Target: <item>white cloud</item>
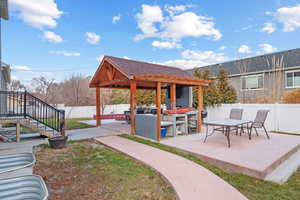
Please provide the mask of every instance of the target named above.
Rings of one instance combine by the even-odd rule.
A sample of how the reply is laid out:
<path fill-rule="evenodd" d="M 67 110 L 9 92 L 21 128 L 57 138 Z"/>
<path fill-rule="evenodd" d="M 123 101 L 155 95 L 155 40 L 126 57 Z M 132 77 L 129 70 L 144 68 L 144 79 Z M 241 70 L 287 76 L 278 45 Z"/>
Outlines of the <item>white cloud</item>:
<path fill-rule="evenodd" d="M 154 47 L 163 49 L 163 48 L 167 49 L 180 48 L 181 48 L 181 44 L 179 44 L 173 41 L 169 42 L 170 41 L 156 41 L 156 40 L 152 42 L 152 46 Z"/>
<path fill-rule="evenodd" d="M 96 59 L 100 64 L 101 62 L 104 57 L 104 55 L 99 55 Z"/>
<path fill-rule="evenodd" d="M 217 49 L 222 50 L 224 50 L 228 47 L 224 45 L 221 46 Z"/>
<path fill-rule="evenodd" d="M 43 35 L 43 37 L 49 41 L 50 42 L 55 43 L 59 43 L 63 42 L 63 40 L 61 36 L 51 31 L 45 31 Z"/>
<path fill-rule="evenodd" d="M 223 53 L 216 53 L 213 51 L 198 51 L 190 50 L 186 50 L 181 53 L 181 54 L 183 58 L 187 59 L 200 60 L 210 63 L 217 63 L 225 61 L 228 58 L 226 57 L 225 57 Z"/>
<path fill-rule="evenodd" d="M 173 16 L 172 15 L 172 20 L 166 21 L 164 25 L 162 26 L 165 27 L 165 28 L 162 34 L 162 37 L 167 38 L 171 38 L 176 40 L 180 40 L 181 38 L 190 36 L 193 37 L 209 36 L 213 38 L 213 40 L 217 40 L 221 38 L 223 36 L 222 35 L 219 30 L 218 30 L 214 28 L 214 24 L 212 21 L 212 19 L 204 16 L 199 16 L 192 12 L 185 12 L 179 15 Z"/>
<path fill-rule="evenodd" d="M 15 65 L 17 66 L 11 66 L 11 70 L 14 71 L 30 72 L 32 72 L 32 70 L 27 66 Z"/>
<path fill-rule="evenodd" d="M 270 11 L 266 11 L 265 14 L 268 15 L 272 15 L 272 12 Z"/>
<path fill-rule="evenodd" d="M 136 14 L 136 18 L 138 23 L 138 26 L 142 32 L 142 34 L 137 35 L 135 38 L 135 40 L 139 40 L 148 37 L 152 37 L 156 36 L 157 28 L 155 27 L 155 23 L 164 21 L 163 20 L 163 14 L 161 8 L 158 6 L 152 6 L 144 4 L 142 6 L 142 12 Z"/>
<path fill-rule="evenodd" d="M 50 51 L 51 54 L 54 54 L 66 56 L 80 56 L 80 53 L 76 52 L 72 52 L 62 51 Z"/>
<path fill-rule="evenodd" d="M 55 20 L 59 19 L 63 12 L 59 10 L 55 1 L 56 0 L 25 0 L 27 1 L 21 0 L 9 0 L 9 5 L 11 9 L 12 10 L 17 12 L 18 13 L 18 17 L 20 18 L 26 23 L 34 27 L 41 29 L 44 27 L 48 27 L 53 28 L 57 26 L 57 21 Z"/>
<path fill-rule="evenodd" d="M 265 32 L 269 33 L 269 34 L 274 32 L 275 30 L 276 32 L 276 27 L 274 23 L 266 22 L 268 23 L 264 23 L 264 26 L 261 30 L 261 32 Z"/>
<path fill-rule="evenodd" d="M 117 16 L 113 16 L 112 21 L 113 24 L 115 24 L 121 19 L 121 15 L 119 13 Z"/>
<path fill-rule="evenodd" d="M 251 53 L 251 50 L 249 46 L 245 45 L 241 45 L 238 50 L 238 52 L 243 54 L 247 54 Z"/>
<path fill-rule="evenodd" d="M 297 5 L 293 7 L 283 7 L 276 10 L 275 16 L 279 22 L 283 23 L 284 26 L 283 31 L 286 32 L 292 32 L 296 30 L 296 28 L 300 27 L 300 4 Z"/>
<path fill-rule="evenodd" d="M 192 7 L 192 5 L 177 5 L 175 6 L 165 5 L 164 9 L 171 15 L 178 14 L 176 13 L 181 13 L 185 11 L 187 10 L 185 9 Z"/>
<path fill-rule="evenodd" d="M 264 43 L 266 44 L 260 44 L 259 46 L 263 52 L 264 53 L 271 53 L 278 50 L 276 49 L 278 48 L 273 47 L 272 45 L 268 44 Z"/>
<path fill-rule="evenodd" d="M 162 63 L 160 63 L 164 65 L 177 67 L 183 69 L 191 69 L 197 67 L 209 65 L 210 64 L 202 61 L 196 60 L 177 59 L 174 60 L 170 60 Z"/>
<path fill-rule="evenodd" d="M 135 36 L 135 40 L 138 40 L 151 37 L 156 38 L 178 41 L 185 37 L 197 37 L 206 36 L 210 37 L 214 40 L 219 40 L 222 36 L 219 30 L 215 28 L 215 24 L 212 18 L 207 17 L 198 15 L 193 12 L 185 11 L 187 7 L 185 6 L 169 6 L 165 7 L 165 11 L 167 11 L 166 16 L 163 16 L 163 10 L 158 6 L 152 6 L 144 4 L 142 6 L 142 12 L 136 15 L 138 26 L 142 33 Z"/>
<path fill-rule="evenodd" d="M 100 36 L 95 33 L 91 32 L 86 32 L 85 35 L 87 38 L 87 42 L 94 45 L 98 44 L 101 38 Z"/>
<path fill-rule="evenodd" d="M 17 76 L 13 75 L 11 77 L 12 80 L 20 80 Z"/>
<path fill-rule="evenodd" d="M 198 51 L 190 50 L 186 50 L 181 53 L 181 59 L 170 60 L 162 63 L 163 64 L 182 68 L 183 69 L 188 69 L 196 67 L 204 66 L 217 63 L 223 62 L 229 59 L 222 53 L 217 53 L 213 51 Z"/>
<path fill-rule="evenodd" d="M 123 56 L 124 59 L 126 59 L 130 60 L 132 58 L 126 57 L 128 56 Z"/>

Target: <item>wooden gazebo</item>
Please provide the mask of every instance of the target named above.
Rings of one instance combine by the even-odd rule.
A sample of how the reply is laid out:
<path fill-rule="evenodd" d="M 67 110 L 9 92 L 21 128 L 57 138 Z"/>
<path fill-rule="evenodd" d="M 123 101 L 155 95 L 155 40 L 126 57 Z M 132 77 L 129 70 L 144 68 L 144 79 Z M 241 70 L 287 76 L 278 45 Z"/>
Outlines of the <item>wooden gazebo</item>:
<path fill-rule="evenodd" d="M 194 77 L 194 76 L 187 72 L 178 68 L 156 64 L 143 62 L 120 58 L 109 56 L 105 56 L 99 66 L 90 83 L 90 88 L 96 88 L 96 114 L 97 126 L 101 126 L 101 121 L 100 117 L 101 112 L 100 99 L 100 88 L 107 88 L 130 89 L 130 100 L 131 122 L 131 135 L 135 135 L 135 119 L 137 102 L 136 99 L 136 89 L 145 89 L 156 90 L 156 106 L 158 111 L 161 110 L 161 90 L 170 87 L 170 103 L 172 109 L 176 109 L 176 85 L 187 86 L 198 86 L 198 124 L 197 126 L 199 131 L 202 125 L 201 112 L 203 108 L 203 86 L 207 86 L 209 82 L 208 80 L 202 80 Z M 156 137 L 158 141 L 160 140 L 161 126 L 161 113 L 157 111 L 157 124 Z"/>

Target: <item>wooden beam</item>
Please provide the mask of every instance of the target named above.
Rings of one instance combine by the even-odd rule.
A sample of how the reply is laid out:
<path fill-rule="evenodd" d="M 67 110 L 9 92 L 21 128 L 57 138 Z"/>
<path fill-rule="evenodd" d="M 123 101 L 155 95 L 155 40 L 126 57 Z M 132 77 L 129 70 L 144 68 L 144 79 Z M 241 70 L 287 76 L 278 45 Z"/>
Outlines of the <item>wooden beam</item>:
<path fill-rule="evenodd" d="M 150 81 L 168 83 L 174 83 L 188 85 L 202 85 L 206 86 L 211 82 L 210 80 L 206 80 L 200 79 L 193 77 L 183 77 L 171 75 L 163 74 L 151 74 L 149 75 L 140 75 L 134 76 L 134 79 L 139 80 Z"/>
<path fill-rule="evenodd" d="M 164 83 L 173 83 L 182 85 L 193 86 L 201 86 L 199 85 L 207 86 L 208 84 L 207 80 L 203 80 L 192 78 L 186 78 L 173 76 L 165 75 L 140 75 L 134 77 L 134 80 L 139 81 L 159 82 Z"/>
<path fill-rule="evenodd" d="M 125 78 L 129 79 L 129 76 L 127 74 L 120 70 L 120 68 L 109 61 L 109 58 L 105 56 L 102 60 L 100 64 L 91 81 L 90 82 L 89 86 L 90 88 L 94 88 L 98 87 L 99 80 L 105 73 L 106 75 L 106 70 L 107 70 L 106 66 L 109 65 L 117 72 L 114 73 L 120 72 Z M 113 75 L 114 77 L 114 74 Z"/>
<path fill-rule="evenodd" d="M 16 125 L 16 142 L 20 142 L 21 134 L 20 136 L 21 130 L 20 122 L 17 122 Z"/>
<path fill-rule="evenodd" d="M 98 84 L 99 87 L 108 86 L 117 84 L 124 83 L 129 84 L 129 80 L 127 79 L 116 79 L 118 80 L 103 81 Z"/>
<path fill-rule="evenodd" d="M 101 126 L 101 121 L 100 117 L 101 113 L 101 101 L 100 103 L 101 99 L 100 93 L 100 89 L 98 86 L 96 89 L 96 126 Z"/>
<path fill-rule="evenodd" d="M 171 109 L 174 110 L 176 109 L 176 84 L 174 83 L 172 83 L 170 87 L 170 99 Z"/>
<path fill-rule="evenodd" d="M 136 97 L 136 82 L 134 81 L 130 81 L 130 109 L 131 113 L 130 118 L 131 131 L 131 135 L 135 135 L 136 131 L 135 133 L 136 121 L 136 104 L 137 106 Z"/>
<path fill-rule="evenodd" d="M 157 82 L 156 93 L 156 101 L 157 115 L 157 119 L 156 128 L 157 126 L 156 133 L 156 137 L 157 141 L 160 141 L 161 131 L 161 83 L 159 82 Z"/>
<path fill-rule="evenodd" d="M 203 88 L 202 86 L 198 86 L 198 118 L 197 122 L 198 120 L 197 128 L 199 133 L 201 132 L 202 124 L 202 116 L 201 116 L 203 108 Z"/>

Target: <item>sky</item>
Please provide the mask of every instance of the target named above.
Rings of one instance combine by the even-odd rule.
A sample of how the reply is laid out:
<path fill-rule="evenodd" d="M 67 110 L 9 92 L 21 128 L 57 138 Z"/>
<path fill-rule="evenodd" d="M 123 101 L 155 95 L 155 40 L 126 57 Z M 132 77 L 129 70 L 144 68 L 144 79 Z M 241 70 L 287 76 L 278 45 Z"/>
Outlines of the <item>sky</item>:
<path fill-rule="evenodd" d="M 100 0 L 9 0 L 9 21 L 2 20 L 2 60 L 12 66 L 12 78 L 29 85 L 33 77 L 43 76 L 60 81 L 74 75 L 93 75 L 104 55 L 157 63 L 188 69 L 226 61 L 296 48 L 300 48 L 300 0 L 211 0 L 161 0 L 157 1 L 143 0 L 112 0 L 108 1 Z"/>

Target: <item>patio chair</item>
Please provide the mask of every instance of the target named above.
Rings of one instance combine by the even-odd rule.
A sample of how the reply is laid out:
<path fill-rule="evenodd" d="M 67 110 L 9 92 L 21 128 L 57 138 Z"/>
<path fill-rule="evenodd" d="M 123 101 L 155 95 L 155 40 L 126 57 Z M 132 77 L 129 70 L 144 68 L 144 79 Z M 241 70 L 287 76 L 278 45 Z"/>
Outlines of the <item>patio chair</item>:
<path fill-rule="evenodd" d="M 235 108 L 233 109 L 231 109 L 230 114 L 230 115 L 229 119 L 241 120 L 242 119 L 243 109 L 239 109 Z"/>
<path fill-rule="evenodd" d="M 251 140 L 251 135 L 253 128 L 255 131 L 257 136 L 258 136 L 258 132 L 257 129 L 259 128 L 263 128 L 265 132 L 268 139 L 270 139 L 270 138 L 266 129 L 264 125 L 266 119 L 269 112 L 269 110 L 258 110 L 255 118 L 253 122 L 251 123 L 249 135 L 249 139 Z"/>
<path fill-rule="evenodd" d="M 242 119 L 243 109 L 234 108 L 230 110 L 230 112 L 229 119 L 240 120 Z M 234 127 L 236 128 L 231 128 L 230 131 L 235 130 L 236 132 L 236 136 L 238 133 L 239 127 Z M 225 132 L 224 127 L 220 127 L 222 128 L 217 128 L 214 130 L 221 131 L 224 133 Z"/>

